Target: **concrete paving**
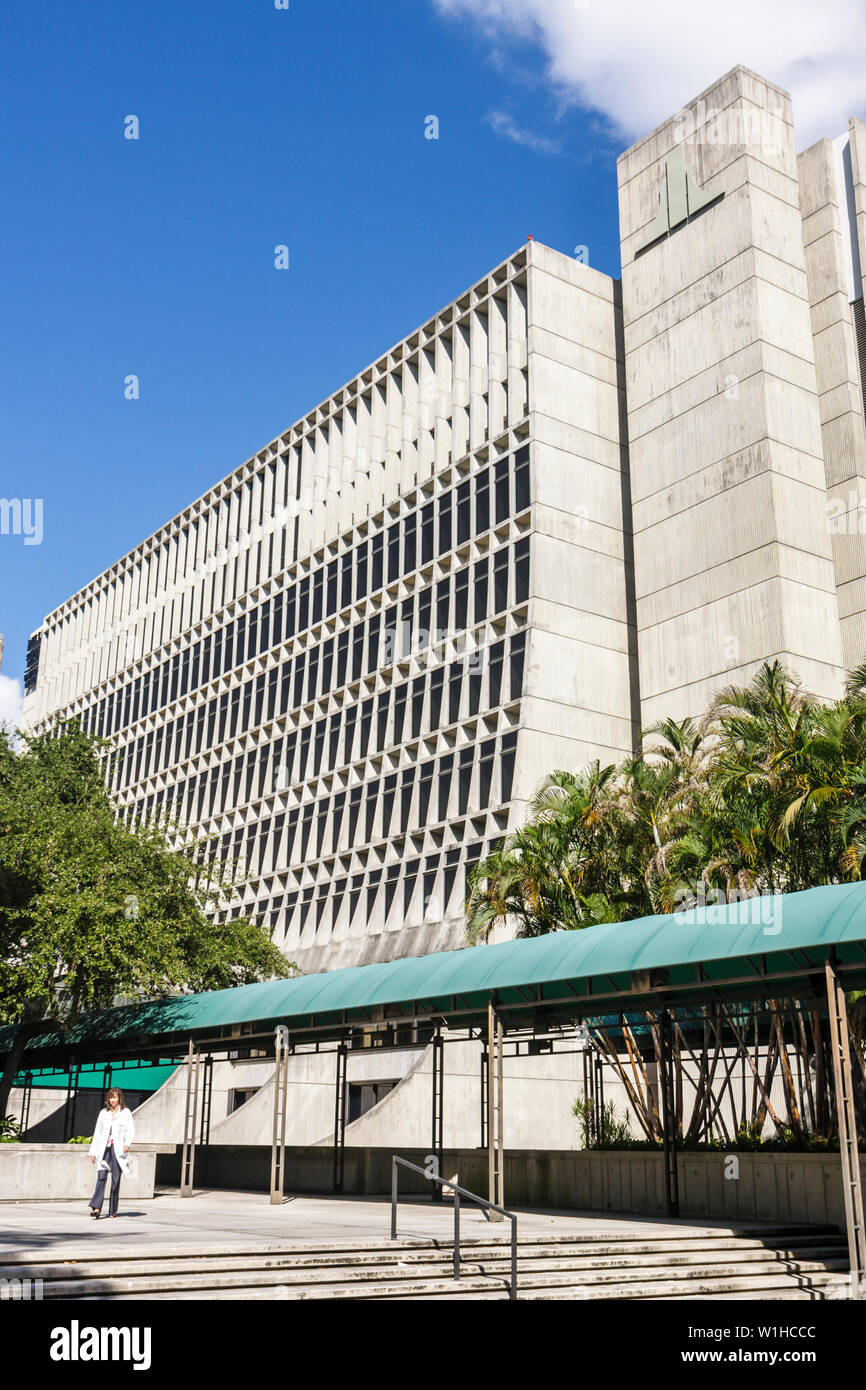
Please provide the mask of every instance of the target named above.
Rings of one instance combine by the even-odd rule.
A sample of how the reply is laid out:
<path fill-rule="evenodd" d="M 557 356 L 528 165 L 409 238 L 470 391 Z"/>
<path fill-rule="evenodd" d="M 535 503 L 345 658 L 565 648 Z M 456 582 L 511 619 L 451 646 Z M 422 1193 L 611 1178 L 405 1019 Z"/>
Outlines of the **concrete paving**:
<path fill-rule="evenodd" d="M 60 1201 L 0 1203 L 0 1256 L 42 1255 L 54 1261 L 96 1253 L 165 1250 L 179 1248 L 191 1252 L 306 1245 L 376 1246 L 389 1236 L 390 1202 L 380 1197 L 297 1196 L 287 1198 L 281 1207 L 271 1206 L 265 1194 L 203 1190 L 184 1200 L 175 1190 L 160 1193 L 151 1201 L 130 1201 L 115 1219 L 91 1220 L 86 1203 Z M 682 1219 L 674 1221 L 626 1215 L 517 1209 L 519 1238 L 553 1238 L 566 1236 L 656 1238 L 679 1234 L 682 1238 L 732 1229 L 728 1223 Z M 428 1201 L 406 1200 L 399 1203 L 398 1233 L 401 1240 L 450 1239 L 454 1230 L 451 1203 L 435 1207 Z M 460 1232 L 466 1239 L 508 1239 L 511 1223 L 488 1223 L 479 1209 L 463 1206 Z M 737 1222 L 737 1232 L 767 1230 L 767 1223 Z"/>

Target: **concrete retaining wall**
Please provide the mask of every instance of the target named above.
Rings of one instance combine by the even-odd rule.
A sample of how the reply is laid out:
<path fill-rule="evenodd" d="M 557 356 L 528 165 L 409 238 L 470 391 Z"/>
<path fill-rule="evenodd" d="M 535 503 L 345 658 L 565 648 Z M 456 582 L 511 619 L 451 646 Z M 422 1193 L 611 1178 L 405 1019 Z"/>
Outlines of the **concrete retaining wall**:
<path fill-rule="evenodd" d="M 839 1154 L 741 1154 L 691 1153 L 679 1155 L 680 1215 L 732 1220 L 759 1220 L 844 1225 Z M 515 1205 L 659 1215 L 664 1214 L 663 1154 L 654 1152 L 512 1150 L 505 1153 L 505 1201 Z M 196 1186 L 267 1192 L 270 1180 L 270 1147 L 220 1145 L 196 1150 Z M 391 1148 L 345 1147 L 343 1191 L 349 1195 L 386 1195 L 391 1188 Z M 332 1191 L 333 1151 L 324 1147 L 292 1148 L 285 1149 L 285 1193 Z M 487 1187 L 487 1155 L 481 1149 L 453 1149 L 444 1151 L 444 1175 L 457 1176 L 462 1185 L 484 1197 Z M 179 1182 L 179 1152 L 158 1158 L 158 1183 L 170 1186 Z M 405 1169 L 400 1174 L 400 1193 L 430 1193 L 430 1184 Z M 400 1150 L 400 1155 L 423 1167 L 430 1148 Z"/>
<path fill-rule="evenodd" d="M 91 1164 L 87 1145 L 24 1142 L 11 1144 L 0 1144 L 0 1201 L 56 1200 L 61 1199 L 86 1200 L 91 1197 L 95 1185 L 96 1165 Z M 131 1171 L 121 1179 L 121 1197 L 139 1200 L 153 1198 L 158 1154 L 169 1156 L 175 1151 L 172 1145 L 137 1144 L 131 1153 Z"/>

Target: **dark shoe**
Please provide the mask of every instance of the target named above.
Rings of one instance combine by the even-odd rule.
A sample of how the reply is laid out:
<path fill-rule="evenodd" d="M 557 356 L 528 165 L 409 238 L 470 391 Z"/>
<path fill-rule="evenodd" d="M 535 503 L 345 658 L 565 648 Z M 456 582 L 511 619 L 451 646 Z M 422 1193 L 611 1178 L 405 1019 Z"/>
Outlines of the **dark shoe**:
<path fill-rule="evenodd" d="M 90 1208 L 90 1214 L 93 1219 L 99 1219 L 101 1213 L 96 1209 Z"/>

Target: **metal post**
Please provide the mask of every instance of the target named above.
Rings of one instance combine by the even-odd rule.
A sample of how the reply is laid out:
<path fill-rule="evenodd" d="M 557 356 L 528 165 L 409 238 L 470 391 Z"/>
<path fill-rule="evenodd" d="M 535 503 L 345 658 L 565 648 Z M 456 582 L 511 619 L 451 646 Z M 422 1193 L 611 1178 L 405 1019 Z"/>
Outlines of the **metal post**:
<path fill-rule="evenodd" d="M 444 1042 L 438 1030 L 432 1041 L 432 1149 L 437 1161 L 437 1171 L 441 1176 L 444 1164 L 443 1143 L 443 1103 L 444 1081 Z M 441 1203 L 443 1199 L 443 1188 L 438 1184 L 433 1184 L 432 1201 Z"/>
<path fill-rule="evenodd" d="M 202 1110 L 199 1143 L 204 1146 L 209 1145 L 212 1103 L 213 1069 L 213 1056 L 209 1053 L 204 1060 L 204 1068 L 202 1092 Z"/>
<path fill-rule="evenodd" d="M 666 1007 L 660 1014 L 661 1092 L 662 1107 L 665 1196 L 665 1215 L 674 1217 L 679 1215 L 677 1152 L 675 1121 L 675 1108 L 673 1094 L 671 1028 L 669 1011 Z"/>
<path fill-rule="evenodd" d="M 33 1081 L 33 1075 L 31 1070 L 25 1073 L 22 1101 L 21 1128 L 21 1135 L 24 1136 L 29 1126 L 29 1117 L 31 1101 Z"/>
<path fill-rule="evenodd" d="M 81 1066 L 79 1061 L 70 1070 L 66 1101 L 64 1111 L 64 1119 L 63 1142 L 67 1142 L 73 1137 Z"/>
<path fill-rule="evenodd" d="M 341 1042 L 337 1049 L 334 1140 L 333 1173 L 333 1190 L 338 1193 L 343 1191 L 346 1114 L 347 1102 L 347 1045 Z"/>
<path fill-rule="evenodd" d="M 850 1040 L 845 993 L 836 973 L 835 962 L 831 957 L 826 964 L 826 975 L 837 1122 L 839 1138 L 843 1194 L 849 1252 L 851 1297 L 860 1300 L 866 1266 L 866 1241 L 858 1140 L 854 1104 L 850 1054 Z"/>
<path fill-rule="evenodd" d="M 504 1052 L 503 1041 L 504 1037 L 502 1019 L 497 1015 L 497 1120 L 498 1177 L 496 1202 L 501 1206 L 505 1206 L 504 1181 L 504 1067 L 503 1056 Z"/>
<path fill-rule="evenodd" d="M 397 1216 L 398 1180 L 398 1168 L 396 1158 L 392 1156 L 391 1212 L 391 1226 L 390 1239 L 394 1240 L 397 1236 Z"/>
<path fill-rule="evenodd" d="M 453 1252 L 453 1261 L 454 1279 L 459 1281 L 460 1275 L 460 1192 L 455 1188 L 454 1193 L 454 1229 Z M 433 1186 L 439 1186 L 437 1183 Z"/>
<path fill-rule="evenodd" d="M 481 1056 L 480 1091 L 480 1146 L 483 1150 L 488 1144 L 487 1127 L 488 1089 L 487 1085 L 488 1075 L 488 1051 L 485 1043 L 483 1044 Z"/>
<path fill-rule="evenodd" d="M 487 1136 L 488 1158 L 488 1201 L 503 1205 L 501 1198 L 502 1184 L 501 1164 L 502 1158 L 502 1026 L 495 1013 L 492 1000 L 488 1006 L 487 1073 Z M 500 1213 L 489 1211 L 488 1216 L 491 1221 L 498 1221 L 503 1219 Z"/>
<path fill-rule="evenodd" d="M 281 1205 L 284 1199 L 284 1162 L 289 1044 L 289 1030 L 283 1025 L 278 1025 L 275 1030 L 275 1061 L 270 1203 Z"/>
<path fill-rule="evenodd" d="M 199 1053 L 190 1039 L 187 1060 L 188 1069 L 182 1157 L 180 1195 L 185 1198 L 193 1195 L 199 1080 Z"/>

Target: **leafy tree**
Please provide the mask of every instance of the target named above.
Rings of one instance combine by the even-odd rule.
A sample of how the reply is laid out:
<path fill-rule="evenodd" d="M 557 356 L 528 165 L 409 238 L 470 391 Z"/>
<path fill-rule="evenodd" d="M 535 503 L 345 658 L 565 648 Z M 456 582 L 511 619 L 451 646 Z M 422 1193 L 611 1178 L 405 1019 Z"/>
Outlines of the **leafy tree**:
<path fill-rule="evenodd" d="M 232 889 L 226 866 L 212 857 L 212 846 L 203 840 L 181 849 L 179 828 L 150 823 L 131 828 L 124 823 L 106 788 L 100 764 L 100 744 L 72 725 L 61 732 L 22 737 L 17 743 L 0 730 L 0 1020 L 17 1026 L 0 1085 L 0 1116 L 4 1115 L 9 1091 L 28 1039 L 50 1024 L 63 1030 L 88 1011 L 123 1001 L 155 999 L 178 991 L 213 989 L 291 974 L 295 970 L 261 927 L 241 916 L 231 917 Z"/>

